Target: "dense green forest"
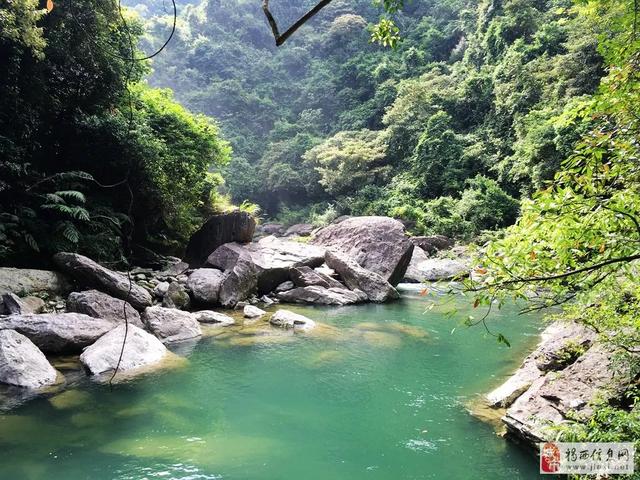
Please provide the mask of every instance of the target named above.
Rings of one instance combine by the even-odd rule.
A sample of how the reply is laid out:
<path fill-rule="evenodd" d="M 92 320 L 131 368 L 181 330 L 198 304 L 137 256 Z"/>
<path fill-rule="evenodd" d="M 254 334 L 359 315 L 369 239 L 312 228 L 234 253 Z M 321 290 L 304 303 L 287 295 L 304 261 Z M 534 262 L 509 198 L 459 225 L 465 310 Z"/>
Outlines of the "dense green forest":
<path fill-rule="evenodd" d="M 182 104 L 218 119 L 235 152 L 225 175 L 225 185 L 235 202 L 247 200 L 261 204 L 267 215 L 289 223 L 306 220 L 320 223 L 340 214 L 384 214 L 404 219 L 415 233 L 442 233 L 463 237 L 514 223 L 520 196 L 529 195 L 553 176 L 581 133 L 579 128 L 559 126 L 555 118 L 585 95 L 593 94 L 604 71 L 596 45 L 601 23 L 578 15 L 571 1 L 517 1 L 467 2 L 460 0 L 412 2 L 396 18 L 403 39 L 394 50 L 371 44 L 366 26 L 376 19 L 379 11 L 367 0 L 333 2 L 283 47 L 275 48 L 257 1 L 207 1 L 182 7 L 177 38 L 171 49 L 153 62 L 152 84 L 173 88 Z M 151 48 L 167 33 L 168 18 L 151 16 L 146 48 Z M 294 18 L 312 3 L 300 1 L 280 7 L 283 18 Z"/>

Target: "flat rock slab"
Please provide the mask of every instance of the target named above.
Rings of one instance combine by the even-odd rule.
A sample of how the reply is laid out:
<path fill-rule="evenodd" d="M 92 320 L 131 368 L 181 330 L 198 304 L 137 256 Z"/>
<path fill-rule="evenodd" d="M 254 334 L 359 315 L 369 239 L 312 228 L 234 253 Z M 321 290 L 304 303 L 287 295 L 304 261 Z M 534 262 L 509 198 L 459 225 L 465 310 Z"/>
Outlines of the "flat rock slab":
<path fill-rule="evenodd" d="M 199 324 L 194 315 L 190 313 L 175 309 L 156 306 L 146 308 L 142 314 L 142 319 L 149 330 L 164 343 L 176 342 L 190 339 L 198 337 L 202 335 L 202 331 Z"/>
<path fill-rule="evenodd" d="M 89 290 L 81 292 L 74 292 L 70 294 L 67 300 L 67 310 L 71 312 L 81 313 L 95 318 L 99 318 L 111 321 L 115 325 L 119 325 L 125 321 L 125 310 L 126 312 L 126 320 L 131 324 L 140 328 L 144 328 L 140 315 L 129 303 L 106 294 L 97 290 Z"/>
<path fill-rule="evenodd" d="M 54 255 L 53 260 L 58 267 L 70 276 L 84 285 L 92 287 L 105 292 L 117 298 L 127 300 L 135 309 L 142 310 L 152 304 L 152 298 L 149 292 L 128 279 L 128 277 L 122 274 L 108 269 L 102 266 L 90 259 L 79 254 L 62 252 Z"/>
<path fill-rule="evenodd" d="M 277 294 L 277 298 L 283 302 L 304 304 L 335 305 L 341 306 L 364 302 L 369 298 L 361 291 L 352 291 L 345 288 L 326 288 L 318 286 L 309 286 L 307 287 L 300 287 Z"/>
<path fill-rule="evenodd" d="M 371 216 L 348 218 L 336 224 L 330 225 L 317 232 L 312 241 L 313 244 L 329 248 L 338 249 L 354 260 L 362 267 L 379 275 L 394 286 L 401 281 L 409 264 L 414 247 L 405 233 L 403 223 L 389 217 Z"/>
<path fill-rule="evenodd" d="M 105 372 L 112 371 L 118 366 L 118 371 L 124 372 L 153 364 L 162 360 L 168 351 L 161 341 L 154 336 L 135 326 L 131 325 L 126 333 L 126 339 L 123 350 L 122 346 L 125 339 L 125 326 L 121 325 L 110 331 L 84 350 L 80 357 L 81 362 L 94 376 Z M 122 357 L 120 363 L 118 363 L 122 351 Z"/>
<path fill-rule="evenodd" d="M 233 325 L 236 323 L 234 318 L 231 317 L 222 313 L 209 310 L 201 310 L 203 311 L 192 312 L 197 321 L 201 323 L 218 325 L 221 326 L 228 326 Z"/>
<path fill-rule="evenodd" d="M 447 281 L 457 279 L 462 279 L 469 276 L 470 266 L 467 261 L 461 259 L 439 258 L 429 258 L 412 265 L 412 274 L 416 280 L 423 281 Z"/>
<path fill-rule="evenodd" d="M 109 320 L 101 319 L 78 313 L 49 313 L 45 314 L 11 315 L 0 319 L 0 329 L 13 329 L 29 338 L 38 348 L 47 353 L 71 353 L 76 352 L 91 344 L 101 336 L 114 328 L 114 323 Z"/>
<path fill-rule="evenodd" d="M 28 338 L 14 330 L 0 330 L 0 383 L 33 389 L 56 383 L 57 373 L 40 350 Z"/>

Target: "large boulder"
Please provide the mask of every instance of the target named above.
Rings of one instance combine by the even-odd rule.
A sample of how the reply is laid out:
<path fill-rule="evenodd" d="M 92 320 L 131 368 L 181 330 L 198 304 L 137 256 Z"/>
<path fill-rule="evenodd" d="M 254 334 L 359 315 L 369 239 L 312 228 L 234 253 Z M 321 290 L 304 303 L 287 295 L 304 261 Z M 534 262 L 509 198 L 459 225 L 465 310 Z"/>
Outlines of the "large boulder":
<path fill-rule="evenodd" d="M 152 298 L 149 292 L 143 288 L 137 285 L 125 275 L 108 269 L 102 266 L 90 259 L 79 254 L 62 252 L 54 255 L 53 259 L 55 264 L 67 274 L 78 281 L 83 285 L 89 286 L 105 292 L 117 298 L 127 300 L 135 309 L 142 310 L 152 304 Z"/>
<path fill-rule="evenodd" d="M 593 402 L 597 400 L 606 401 L 620 397 L 634 379 L 629 370 L 629 362 L 624 365 L 616 363 L 615 353 L 602 345 L 595 344 L 574 362 L 563 370 L 546 374 L 534 381 L 529 389 L 518 398 L 507 411 L 503 421 L 507 427 L 508 434 L 519 438 L 531 444 L 549 440 L 555 435 L 552 427 L 568 422 L 569 418 L 585 420 L 593 414 Z"/>
<path fill-rule="evenodd" d="M 232 242 L 247 243 L 251 241 L 253 237 L 256 225 L 255 219 L 247 213 L 242 211 L 236 211 L 212 216 L 203 224 L 201 228 L 192 235 L 186 248 L 185 259 L 192 267 L 198 267 L 204 264 L 208 256 L 223 244 Z"/>
<path fill-rule="evenodd" d="M 191 339 L 201 336 L 202 332 L 199 324 L 196 318 L 191 314 L 177 309 L 155 306 L 146 308 L 142 314 L 142 319 L 149 330 L 164 343 L 176 342 Z"/>
<path fill-rule="evenodd" d="M 141 328 L 144 327 L 139 314 L 129 303 L 121 299 L 117 299 L 97 290 L 90 290 L 81 292 L 74 292 L 70 294 L 67 300 L 67 311 L 84 314 L 95 318 L 99 318 L 111 321 L 116 325 L 125 322 L 125 310 L 126 312 L 126 320 L 131 324 Z"/>
<path fill-rule="evenodd" d="M 171 282 L 163 298 L 162 305 L 167 308 L 172 308 L 186 310 L 190 308 L 191 302 L 190 297 L 185 288 L 181 283 L 176 281 L 177 282 Z"/>
<path fill-rule="evenodd" d="M 316 324 L 314 321 L 302 315 L 286 310 L 279 310 L 272 315 L 269 321 L 271 325 L 282 328 L 288 329 L 301 330 L 305 331 L 314 328 Z"/>
<path fill-rule="evenodd" d="M 283 240 L 270 236 L 262 239 L 258 242 L 245 245 L 230 243 L 223 245 L 209 256 L 207 263 L 215 267 L 226 271 L 234 268 L 240 259 L 246 262 L 252 262 L 255 267 L 255 273 L 257 277 L 257 287 L 259 295 L 271 292 L 279 285 L 289 279 L 289 268 L 301 266 L 317 267 L 323 263 L 325 249 L 315 246 L 292 241 Z"/>
<path fill-rule="evenodd" d="M 324 273 L 306 266 L 302 266 L 300 267 L 292 267 L 289 271 L 290 278 L 297 287 L 301 287 L 318 286 L 326 289 L 331 288 L 346 288 L 339 281 Z"/>
<path fill-rule="evenodd" d="M 397 290 L 387 281 L 383 277 L 372 271 L 365 269 L 353 260 L 343 254 L 329 250 L 327 250 L 325 257 L 325 261 L 328 266 L 337 272 L 348 287 L 352 290 L 360 290 L 365 293 L 368 299 L 373 302 L 386 302 L 386 301 L 399 298 Z"/>
<path fill-rule="evenodd" d="M 319 231 L 311 243 L 340 250 L 352 258 L 364 268 L 376 273 L 395 286 L 401 281 L 409 264 L 414 246 L 404 232 L 404 227 L 402 223 L 389 217 L 367 216 L 348 218 L 337 224 L 330 225 Z"/>
<path fill-rule="evenodd" d="M 219 293 L 219 301 L 222 306 L 228 308 L 233 308 L 240 302 L 249 298 L 257 292 L 258 286 L 258 269 L 249 255 L 243 252 L 238 258 L 234 266 L 226 271 L 221 282 Z"/>
<path fill-rule="evenodd" d="M 135 326 L 131 325 L 126 332 L 126 341 L 125 337 L 125 325 L 120 325 L 101 337 L 94 343 L 85 349 L 80 356 L 80 362 L 94 375 L 115 370 L 117 365 L 119 373 L 156 363 L 164 358 L 168 351 L 161 341 L 154 336 Z"/>
<path fill-rule="evenodd" d="M 415 246 L 423 250 L 430 256 L 435 255 L 438 251 L 447 250 L 453 247 L 455 243 L 454 240 L 443 235 L 433 235 L 431 236 L 421 236 L 411 237 L 410 240 Z"/>
<path fill-rule="evenodd" d="M 26 336 L 43 351 L 49 353 L 71 353 L 79 351 L 92 343 L 104 334 L 114 328 L 114 323 L 110 320 L 95 318 L 79 313 L 50 313 L 43 314 L 11 315 L 0 319 L 0 329 L 13 329 Z"/>
<path fill-rule="evenodd" d="M 65 295 L 70 292 L 72 288 L 71 283 L 67 277 L 61 273 L 52 271 L 32 269 L 22 269 L 6 267 L 0 267 L 0 294 L 5 293 L 13 293 L 19 296 L 25 296 L 37 293 L 46 293 L 56 295 Z"/>
<path fill-rule="evenodd" d="M 218 298 L 221 284 L 224 276 L 223 272 L 217 269 L 209 268 L 201 268 L 194 271 L 188 278 L 187 285 L 195 301 L 201 304 L 208 305 L 214 305 L 218 303 Z"/>
<path fill-rule="evenodd" d="M 331 305 L 339 305 L 339 306 L 359 303 L 367 300 L 368 298 L 366 294 L 360 290 L 352 291 L 345 288 L 327 288 L 314 285 L 306 287 L 300 287 L 277 294 L 277 298 L 281 301 L 291 303 Z"/>
<path fill-rule="evenodd" d="M 28 338 L 14 330 L 0 330 L 0 383 L 33 389 L 56 383 L 57 373 L 47 360 L 45 356 Z"/>

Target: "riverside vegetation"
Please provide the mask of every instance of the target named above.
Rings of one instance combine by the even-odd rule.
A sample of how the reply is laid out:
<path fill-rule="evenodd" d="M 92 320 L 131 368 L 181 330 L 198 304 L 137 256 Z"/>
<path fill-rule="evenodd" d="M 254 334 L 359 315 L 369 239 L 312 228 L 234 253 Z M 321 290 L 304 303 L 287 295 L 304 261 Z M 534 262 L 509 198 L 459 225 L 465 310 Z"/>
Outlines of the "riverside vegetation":
<path fill-rule="evenodd" d="M 523 301 L 527 312 L 557 307 L 551 334 L 504 385 L 488 396 L 493 407 L 508 407 L 504 420 L 511 432 L 529 441 L 552 436 L 574 440 L 639 441 L 637 395 L 640 294 L 636 278 L 640 229 L 638 161 L 639 51 L 637 4 L 621 0 L 530 0 L 383 2 L 333 0 L 280 47 L 276 47 L 258 1 L 178 3 L 177 28 L 168 47 L 150 61 L 127 61 L 163 44 L 173 21 L 156 2 L 129 2 L 122 21 L 117 5 L 107 2 L 61 0 L 44 8 L 33 0 L 0 2 L 0 56 L 7 73 L 0 80 L 0 262 L 8 267 L 54 268 L 67 274 L 3 268 L 3 308 L 14 314 L 3 318 L 2 345 L 8 350 L 26 342 L 34 366 L 24 386 L 60 383 L 42 351 L 55 354 L 88 347 L 79 359 L 92 374 L 105 374 L 116 367 L 123 298 L 131 304 L 132 351 L 122 370 L 167 359 L 166 344 L 202 335 L 201 323 L 230 324 L 235 321 L 209 308 L 247 307 L 247 317 L 265 315 L 246 303 L 287 302 L 332 305 L 390 301 L 398 297 L 397 282 L 460 279 L 473 311 L 463 323 L 477 326 L 504 345 L 512 341 L 491 318 L 512 297 Z M 590 383 L 578 374 L 590 365 L 598 365 L 601 382 L 550 405 L 549 384 Z M 324 330 L 313 319 L 285 312 L 273 315 L 271 329 Z M 271 7 L 281 25 L 299 18 L 314 3 L 301 0 Z M 299 241 L 255 237 L 252 214 L 266 219 L 258 233 L 288 233 Z M 127 275 L 112 271 L 135 264 L 149 268 L 135 270 L 132 290 Z M 525 418 L 531 413 L 555 425 L 551 433 Z M 443 235 L 472 246 L 462 254 Z M 69 335 L 56 333 L 62 324 Z"/>

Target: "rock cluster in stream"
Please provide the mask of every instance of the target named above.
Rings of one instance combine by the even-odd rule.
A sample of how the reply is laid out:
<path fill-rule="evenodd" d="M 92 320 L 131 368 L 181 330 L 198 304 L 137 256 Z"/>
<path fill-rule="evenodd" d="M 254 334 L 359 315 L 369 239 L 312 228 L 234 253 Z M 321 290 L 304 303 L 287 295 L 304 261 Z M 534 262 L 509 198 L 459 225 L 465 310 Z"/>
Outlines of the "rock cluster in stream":
<path fill-rule="evenodd" d="M 305 223 L 281 231 L 285 238 L 266 235 L 266 225 L 258 233 L 258 241 L 251 241 L 256 223 L 241 212 L 213 216 L 192 238 L 187 251 L 187 262 L 172 257 L 162 271 L 138 268 L 128 272 L 117 272 L 79 254 L 63 252 L 52 257 L 58 272 L 0 267 L 0 382 L 29 389 L 39 389 L 48 385 L 64 383 L 65 378 L 54 370 L 45 355 L 76 354 L 88 374 L 102 376 L 116 369 L 126 329 L 127 338 L 118 372 L 142 371 L 171 355 L 167 346 L 200 338 L 203 325 L 229 326 L 235 323 L 234 318 L 214 309 L 219 308 L 243 309 L 246 324 L 259 321 L 274 328 L 307 331 L 315 327 L 313 320 L 283 309 L 270 314 L 255 305 L 269 306 L 281 302 L 340 306 L 366 302 L 386 302 L 398 298 L 397 283 L 404 278 L 414 256 L 414 243 L 405 235 L 402 223 L 387 217 L 344 217 L 320 231 Z M 431 242 L 425 237 L 416 245 L 449 244 L 440 238 Z"/>

